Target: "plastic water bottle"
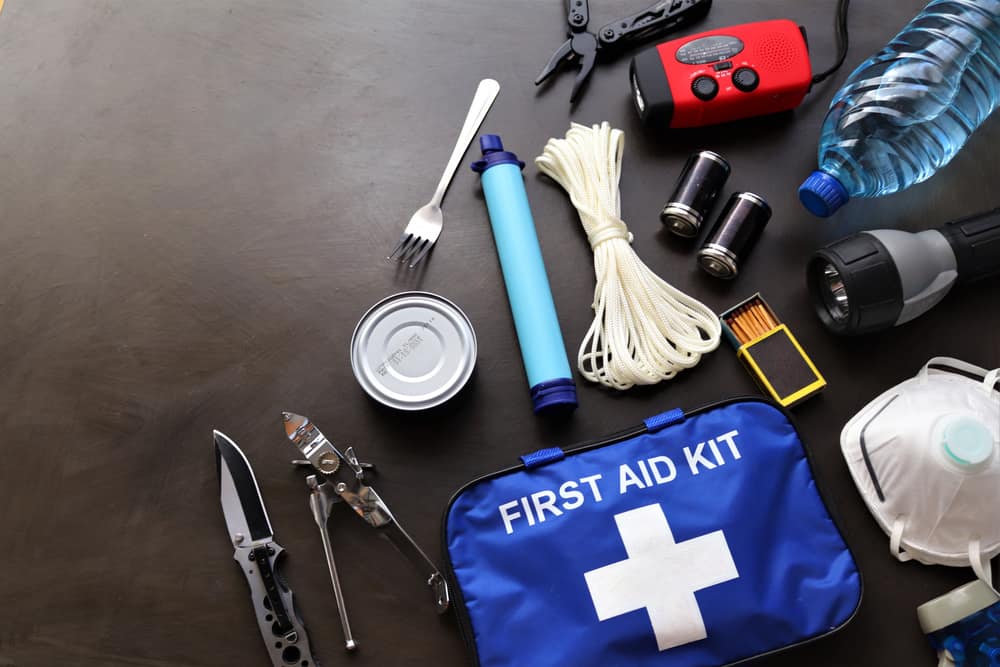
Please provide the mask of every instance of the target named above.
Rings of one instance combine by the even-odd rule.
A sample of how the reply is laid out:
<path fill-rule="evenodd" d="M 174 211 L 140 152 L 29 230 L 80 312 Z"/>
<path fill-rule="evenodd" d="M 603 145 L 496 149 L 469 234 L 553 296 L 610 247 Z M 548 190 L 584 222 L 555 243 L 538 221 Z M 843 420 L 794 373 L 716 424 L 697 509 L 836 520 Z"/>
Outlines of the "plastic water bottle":
<path fill-rule="evenodd" d="M 873 197 L 896 192 L 926 179 L 952 159 L 973 132 L 1000 103 L 1000 0 L 934 0 L 879 52 L 856 69 L 833 100 L 824 122 L 818 153 L 819 170 L 812 173 L 799 189 L 800 199 L 808 210 L 821 217 L 829 216 L 852 197 Z"/>

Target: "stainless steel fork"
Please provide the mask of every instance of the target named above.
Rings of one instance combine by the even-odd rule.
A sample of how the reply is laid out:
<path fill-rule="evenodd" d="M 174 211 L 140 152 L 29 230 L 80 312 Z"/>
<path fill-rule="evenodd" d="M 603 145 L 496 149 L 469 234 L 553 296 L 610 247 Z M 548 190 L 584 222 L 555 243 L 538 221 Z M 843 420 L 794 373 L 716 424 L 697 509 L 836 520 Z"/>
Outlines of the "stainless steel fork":
<path fill-rule="evenodd" d="M 442 201 L 455 172 L 471 141 L 477 132 L 499 91 L 499 83 L 492 79 L 484 79 L 480 83 L 451 156 L 432 199 L 413 214 L 396 246 L 387 258 L 391 260 L 398 257 L 399 261 L 409 264 L 411 269 L 423 259 L 436 242 L 441 232 L 443 224 Z"/>

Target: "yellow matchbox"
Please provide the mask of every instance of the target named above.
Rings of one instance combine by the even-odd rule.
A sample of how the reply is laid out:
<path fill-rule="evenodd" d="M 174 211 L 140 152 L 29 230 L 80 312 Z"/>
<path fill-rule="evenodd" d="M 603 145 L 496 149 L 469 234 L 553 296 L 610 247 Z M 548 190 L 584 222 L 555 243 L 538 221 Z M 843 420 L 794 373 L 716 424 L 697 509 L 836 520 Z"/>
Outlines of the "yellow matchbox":
<path fill-rule="evenodd" d="M 825 380 L 790 330 L 780 320 L 758 292 L 719 315 L 724 335 L 737 352 L 737 356 L 762 390 L 783 407 L 790 407 L 821 391 L 827 385 Z"/>

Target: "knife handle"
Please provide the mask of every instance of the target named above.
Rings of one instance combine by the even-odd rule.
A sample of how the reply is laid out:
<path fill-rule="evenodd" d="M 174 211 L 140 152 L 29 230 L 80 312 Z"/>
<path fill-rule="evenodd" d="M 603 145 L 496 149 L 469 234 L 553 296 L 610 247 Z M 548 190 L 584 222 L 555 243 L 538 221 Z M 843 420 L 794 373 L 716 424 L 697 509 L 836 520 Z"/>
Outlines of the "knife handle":
<path fill-rule="evenodd" d="M 260 631 L 274 667 L 320 667 L 311 652 L 308 636 L 295 603 L 293 593 L 280 574 L 280 564 L 283 559 L 284 549 L 275 542 L 252 549 L 238 547 L 233 556 L 243 571 L 250 589 L 253 606 Z"/>

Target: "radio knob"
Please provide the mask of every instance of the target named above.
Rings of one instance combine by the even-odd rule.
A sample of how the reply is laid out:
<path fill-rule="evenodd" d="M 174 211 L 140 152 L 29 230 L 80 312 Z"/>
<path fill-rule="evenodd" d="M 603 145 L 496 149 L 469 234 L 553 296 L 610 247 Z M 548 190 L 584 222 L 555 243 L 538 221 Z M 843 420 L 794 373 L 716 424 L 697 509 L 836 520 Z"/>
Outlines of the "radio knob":
<path fill-rule="evenodd" d="M 692 92 L 697 98 L 704 101 L 708 101 L 714 98 L 718 92 L 718 85 L 714 78 L 709 76 L 699 76 L 692 82 Z"/>
<path fill-rule="evenodd" d="M 759 84 L 759 77 L 755 71 L 750 68 L 744 67 L 736 70 L 732 75 L 732 81 L 734 86 L 740 91 L 749 93 L 756 89 Z"/>

